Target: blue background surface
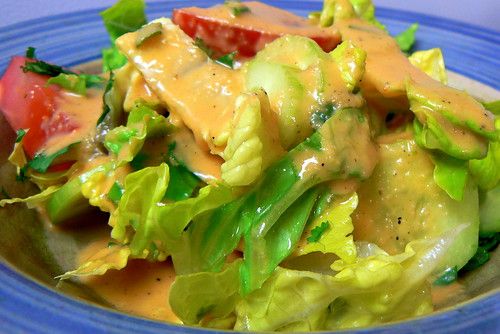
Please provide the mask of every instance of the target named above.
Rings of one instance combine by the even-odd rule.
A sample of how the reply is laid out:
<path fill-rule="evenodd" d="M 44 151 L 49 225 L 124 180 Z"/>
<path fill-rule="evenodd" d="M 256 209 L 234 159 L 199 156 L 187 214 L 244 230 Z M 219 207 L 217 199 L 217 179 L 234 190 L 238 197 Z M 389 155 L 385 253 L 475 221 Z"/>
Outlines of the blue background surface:
<path fill-rule="evenodd" d="M 373 0 L 377 6 L 381 6 L 443 17 L 481 26 L 487 28 L 495 30 L 500 32 L 500 0 Z M 0 27 L 39 17 L 71 12 L 77 10 L 105 7 L 111 5 L 115 0 L 29 0 L 0 0 Z M 146 0 L 148 3 L 157 1 Z M 187 5 L 192 2 L 186 1 Z M 288 1 L 292 3 L 297 1 Z"/>

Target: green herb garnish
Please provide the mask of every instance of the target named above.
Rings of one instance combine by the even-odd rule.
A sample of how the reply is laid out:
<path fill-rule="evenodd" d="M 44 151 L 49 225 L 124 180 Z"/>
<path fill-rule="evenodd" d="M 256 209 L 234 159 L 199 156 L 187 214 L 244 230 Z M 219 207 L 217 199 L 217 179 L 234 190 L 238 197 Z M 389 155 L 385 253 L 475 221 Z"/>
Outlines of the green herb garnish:
<path fill-rule="evenodd" d="M 110 189 L 109 193 L 108 194 L 108 198 L 116 204 L 118 204 L 124 192 L 124 188 L 116 181 L 115 181 Z"/>
<path fill-rule="evenodd" d="M 234 68 L 234 60 L 237 53 L 238 52 L 234 51 L 221 57 L 216 60 L 216 62 L 220 64 L 228 67 L 232 69 Z"/>
<path fill-rule="evenodd" d="M 327 221 L 325 221 L 320 224 L 322 225 L 317 226 L 311 230 L 311 235 L 306 239 L 308 243 L 317 242 L 319 241 L 321 237 L 324 233 L 330 226 L 330 223 Z"/>
<path fill-rule="evenodd" d="M 456 266 L 451 268 L 446 269 L 442 275 L 437 279 L 434 281 L 434 285 L 442 286 L 451 284 L 452 283 L 457 280 L 458 271 Z"/>
<path fill-rule="evenodd" d="M 70 145 L 50 155 L 43 153 L 36 154 L 33 160 L 29 161 L 22 169 L 30 168 L 36 171 L 44 174 L 56 158 L 68 152 L 71 145 Z"/>
<path fill-rule="evenodd" d="M 194 45 L 201 49 L 201 50 L 207 54 L 207 56 L 212 57 L 214 53 L 214 51 L 208 47 L 204 40 L 198 37 L 196 37 L 194 43 Z"/>
<path fill-rule="evenodd" d="M 33 47 L 28 47 L 26 51 L 25 57 L 26 56 L 28 58 L 32 58 L 32 59 L 36 58 L 35 51 L 36 49 Z"/>
<path fill-rule="evenodd" d="M 30 129 L 18 129 L 16 132 L 16 138 L 15 142 L 18 143 L 20 143 L 26 134 L 29 130 Z"/>
<path fill-rule="evenodd" d="M 415 36 L 417 29 L 418 31 L 419 25 L 416 23 L 414 23 L 406 30 L 394 37 L 401 50 L 402 51 L 406 53 L 410 51 L 413 46 L 415 42 Z"/>

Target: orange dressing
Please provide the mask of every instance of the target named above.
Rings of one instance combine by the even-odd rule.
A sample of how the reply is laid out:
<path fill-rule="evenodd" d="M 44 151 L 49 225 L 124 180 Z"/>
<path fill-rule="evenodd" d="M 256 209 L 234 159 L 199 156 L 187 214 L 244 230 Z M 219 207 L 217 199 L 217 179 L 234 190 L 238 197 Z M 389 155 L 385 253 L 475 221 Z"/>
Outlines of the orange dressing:
<path fill-rule="evenodd" d="M 168 301 L 170 287 L 175 278 L 175 273 L 172 265 L 170 261 L 152 263 L 144 260 L 129 260 L 127 266 L 121 270 L 110 270 L 105 274 L 101 276 L 90 276 L 81 278 L 81 281 L 106 301 L 118 310 L 140 316 L 157 320 L 181 323 L 170 308 Z M 92 243 L 81 252 L 79 258 L 79 263 L 83 263 L 93 255 L 107 246 L 108 239 L 104 239 Z"/>

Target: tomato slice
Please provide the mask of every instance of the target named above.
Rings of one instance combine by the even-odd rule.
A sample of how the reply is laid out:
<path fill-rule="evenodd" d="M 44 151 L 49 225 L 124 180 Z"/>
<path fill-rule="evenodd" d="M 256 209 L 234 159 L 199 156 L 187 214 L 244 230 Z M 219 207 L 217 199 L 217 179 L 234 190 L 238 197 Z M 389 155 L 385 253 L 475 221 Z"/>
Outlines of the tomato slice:
<path fill-rule="evenodd" d="M 23 72 L 22 67 L 28 59 L 20 56 L 13 57 L 5 73 L 0 80 L 0 108 L 11 127 L 16 131 L 20 129 L 29 129 L 22 141 L 23 147 L 27 155 L 32 159 L 51 136 L 58 134 L 67 133 L 77 128 L 77 125 L 65 114 L 58 111 L 58 98 L 62 92 L 61 88 L 55 85 L 47 85 L 48 76 L 29 72 Z"/>
<path fill-rule="evenodd" d="M 327 52 L 332 51 L 341 40 L 339 32 L 333 28 L 323 28 L 310 24 L 308 20 L 281 9 L 258 2 L 245 2 L 240 5 L 248 7 L 248 11 L 235 16 L 228 5 L 219 5 L 209 8 L 202 8 L 192 7 L 173 10 L 172 20 L 188 35 L 193 38 L 197 37 L 203 39 L 205 43 L 219 55 L 227 54 L 236 51 L 240 57 L 252 57 L 268 43 L 281 36 L 289 34 L 306 36 L 314 40 Z"/>

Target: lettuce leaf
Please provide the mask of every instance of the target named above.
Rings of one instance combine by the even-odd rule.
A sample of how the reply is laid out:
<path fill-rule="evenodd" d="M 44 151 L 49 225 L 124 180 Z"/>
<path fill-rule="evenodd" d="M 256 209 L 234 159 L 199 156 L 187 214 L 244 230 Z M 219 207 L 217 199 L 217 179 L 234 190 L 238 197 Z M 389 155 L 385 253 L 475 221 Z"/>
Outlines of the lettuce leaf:
<path fill-rule="evenodd" d="M 185 275 L 178 275 L 175 280 L 170 289 L 169 296 L 169 304 L 176 315 L 187 325 L 197 325 L 202 323 L 205 327 L 210 320 L 221 318 L 225 318 L 233 312 L 236 303 L 239 298 L 239 271 L 242 260 L 236 260 L 227 266 L 224 270 L 219 273 L 207 272 L 202 272 Z M 226 329 L 233 328 L 232 325 Z"/>
<path fill-rule="evenodd" d="M 417 23 L 413 23 L 410 27 L 396 36 L 395 35 L 395 39 L 401 50 L 402 51 L 406 53 L 410 51 L 413 46 L 415 42 L 415 35 L 417 31 L 419 26 Z"/>
<path fill-rule="evenodd" d="M 317 240 L 302 239 L 296 249 L 296 255 L 303 255 L 313 252 L 332 253 L 347 262 L 353 262 L 356 257 L 356 248 L 352 234 L 354 228 L 352 222 L 351 216 L 358 204 L 358 198 L 356 192 L 347 198 L 339 198 L 333 201 L 322 214 L 317 217 L 309 224 L 304 232 L 304 236 L 310 236 L 314 230 L 321 226 L 328 226 Z M 321 225 L 326 222 L 329 225 Z"/>
<path fill-rule="evenodd" d="M 121 164 L 132 161 L 143 146 L 146 139 L 152 137 L 166 134 L 169 130 L 168 122 L 165 117 L 158 114 L 152 109 L 142 104 L 138 104 L 129 113 L 126 126 L 120 126 L 113 129 L 107 133 L 104 144 L 111 154 L 115 155 L 118 162 Z"/>
<path fill-rule="evenodd" d="M 480 104 L 464 92 L 449 88 L 445 90 L 453 90 L 446 93 L 458 96 L 468 105 L 461 106 L 460 110 L 448 100 L 440 95 L 440 90 L 445 89 L 436 86 L 434 90 L 430 87 L 408 80 L 406 84 L 407 95 L 410 103 L 410 108 L 415 115 L 414 125 L 415 137 L 419 145 L 428 149 L 436 149 L 460 160 L 481 159 L 486 156 L 489 140 L 497 141 L 500 132 L 494 129 L 494 125 L 487 116 L 487 114 Z M 466 107 L 470 108 L 470 112 L 465 114 L 459 111 Z M 474 120 L 476 113 L 481 113 L 479 123 Z"/>
<path fill-rule="evenodd" d="M 437 80 L 446 85 L 448 80 L 443 57 L 442 52 L 440 48 L 435 48 L 427 50 L 418 51 L 411 54 L 408 58 L 411 64 L 412 64 L 421 70 L 434 79 Z"/>
<path fill-rule="evenodd" d="M 103 275 L 109 270 L 113 269 L 118 270 L 123 269 L 127 264 L 130 254 L 129 246 L 113 244 L 99 251 L 76 269 L 72 271 L 67 272 L 62 275 L 56 277 L 56 279 L 65 280 L 74 277 L 97 275 Z"/>
<path fill-rule="evenodd" d="M 438 186 L 446 192 L 453 199 L 459 201 L 463 199 L 465 189 L 468 179 L 469 171 L 467 161 L 460 160 L 443 154 L 434 154 L 432 159 L 435 165 L 434 172 L 434 180 Z"/>
<path fill-rule="evenodd" d="M 489 190 L 495 188 L 499 184 L 500 180 L 500 142 L 494 142 L 490 141 L 487 155 L 484 159 L 478 160 L 469 160 L 469 169 L 473 177 L 478 184 L 479 188 L 483 190 Z M 498 131 L 500 131 L 500 117 L 497 116 L 497 119 L 495 121 L 495 126 Z"/>
<path fill-rule="evenodd" d="M 172 142 L 169 146 L 167 165 L 169 165 L 170 175 L 170 181 L 165 195 L 165 199 L 175 201 L 186 199 L 192 196 L 194 192 L 201 184 L 201 180 L 186 167 L 182 162 L 178 160 L 174 153 L 176 142 Z"/>
<path fill-rule="evenodd" d="M 148 22 L 145 13 L 145 4 L 143 0 L 118 0 L 113 6 L 101 12 L 100 14 L 106 29 L 110 37 L 112 43 L 111 47 L 103 49 L 103 71 L 105 72 L 120 68 L 127 62 L 126 57 L 120 53 L 116 46 L 114 45 L 114 41 L 123 34 L 134 31 L 138 29 Z"/>
<path fill-rule="evenodd" d="M 341 260 L 336 261 L 333 266 L 337 271 L 333 276 L 314 272 L 290 270 L 278 267 L 270 278 L 263 284 L 262 288 L 255 291 L 236 304 L 237 320 L 234 329 L 241 331 L 268 331 L 298 328 L 305 328 L 315 330 L 329 330 L 337 328 L 364 326 L 399 319 L 406 316 L 421 315 L 432 311 L 429 289 L 425 280 L 435 269 L 440 260 L 440 256 L 435 257 L 437 251 L 447 247 L 450 237 L 444 236 L 440 238 L 415 241 L 407 245 L 404 252 L 391 256 L 373 244 L 364 243 L 358 244 L 356 263 L 347 264 Z"/>
<path fill-rule="evenodd" d="M 342 78 L 346 84 L 349 92 L 356 92 L 363 76 L 365 69 L 366 52 L 359 48 L 355 47 L 351 41 L 344 41 L 333 50 L 330 55 L 338 65 Z"/>
<path fill-rule="evenodd" d="M 329 0 L 325 0 L 323 6 L 320 16 L 320 25 L 324 27 L 330 26 L 337 21 L 357 17 L 367 21 L 379 28 L 385 30 L 385 26 L 378 21 L 375 16 L 375 8 L 371 0 L 351 0 L 347 1 Z"/>
<path fill-rule="evenodd" d="M 318 196 L 318 189 L 312 188 L 305 193 L 291 206 L 285 211 L 267 232 L 255 228 L 244 234 L 244 261 L 240 270 L 243 293 L 247 293 L 260 287 L 280 263 L 292 253 L 302 234 Z"/>
<path fill-rule="evenodd" d="M 153 260 L 160 260 L 166 258 L 165 249 L 157 232 L 162 232 L 157 230 L 159 202 L 161 203 L 167 188 L 169 180 L 169 171 L 166 163 L 163 163 L 156 167 L 149 167 L 130 174 L 126 176 L 124 184 L 124 191 L 117 208 L 112 214 L 108 223 L 113 227 L 111 234 L 112 238 L 123 244 L 130 244 L 130 255 L 134 257 L 143 258 L 149 257 Z"/>
<path fill-rule="evenodd" d="M 433 238 L 446 234 L 455 235 L 455 239 L 450 239 L 447 251 L 443 255 L 438 271 L 453 267 L 461 268 L 475 252 L 477 245 L 477 238 L 479 226 L 479 212 L 477 187 L 470 177 L 463 190 L 463 199 L 459 201 L 453 199 L 437 185 L 434 179 L 435 166 L 427 152 L 419 147 L 413 140 L 401 139 L 388 137 L 389 141 L 379 146 L 380 161 L 371 178 L 363 183 L 358 190 L 359 202 L 353 218 L 355 239 L 367 241 L 376 244 L 391 254 L 403 251 L 405 245 L 413 240 Z"/>
<path fill-rule="evenodd" d="M 500 184 L 494 188 L 490 190 L 486 191 L 480 191 L 479 196 L 479 203 L 480 225 L 480 231 L 485 233 L 500 232 L 500 210 L 498 209 L 500 206 Z"/>
<path fill-rule="evenodd" d="M 280 143 L 277 128 L 277 121 L 273 117 L 266 94 L 263 90 L 258 90 L 252 93 L 245 93 L 239 96 L 236 100 L 235 112 L 232 121 L 231 130 L 223 156 L 225 160 L 221 167 L 222 179 L 231 186 L 245 186 L 255 182 L 266 168 L 285 153 Z"/>
<path fill-rule="evenodd" d="M 17 203 L 25 203 L 29 209 L 33 208 L 49 199 L 53 193 L 57 191 L 61 187 L 57 186 L 51 186 L 37 194 L 30 196 L 26 198 L 9 198 L 0 200 L 0 207 L 4 207 L 6 205 Z"/>
<path fill-rule="evenodd" d="M 299 205 L 298 199 L 310 189 L 324 181 L 336 179 L 364 179 L 369 176 L 375 163 L 372 158 L 374 153 L 367 120 L 362 112 L 356 109 L 343 109 L 337 111 L 319 130 L 304 142 L 296 147 L 265 172 L 259 183 L 255 185 L 243 196 L 208 213 L 195 218 L 185 234 L 185 246 L 181 252 L 172 254 L 177 272 L 190 273 L 202 271 L 219 271 L 224 263 L 226 258 L 236 247 L 243 235 L 245 242 L 245 257 L 243 265 L 246 269 L 241 281 L 243 293 L 247 293 L 259 287 L 264 278 L 265 273 L 269 273 L 273 263 L 279 263 L 278 259 L 283 257 L 288 251 L 282 245 L 287 241 L 279 239 L 280 217 L 293 205 Z M 292 227 L 300 232 L 303 223 L 302 219 L 293 219 L 289 224 L 297 224 Z M 265 259 L 263 269 L 259 272 L 255 259 Z M 357 141 L 345 142 L 344 137 L 356 133 Z M 310 211 L 307 205 L 310 193 L 304 203 L 304 212 Z M 296 239 L 290 237 L 289 242 L 292 249 Z"/>

